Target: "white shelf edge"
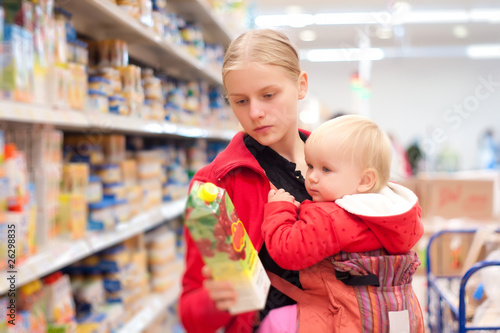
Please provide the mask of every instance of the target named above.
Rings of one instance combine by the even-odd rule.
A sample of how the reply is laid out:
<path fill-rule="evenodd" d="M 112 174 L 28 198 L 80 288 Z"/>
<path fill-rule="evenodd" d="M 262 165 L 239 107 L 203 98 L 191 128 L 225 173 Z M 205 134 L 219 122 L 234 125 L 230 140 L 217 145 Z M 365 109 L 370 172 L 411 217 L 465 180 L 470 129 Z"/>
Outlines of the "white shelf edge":
<path fill-rule="evenodd" d="M 167 307 L 174 303 L 180 295 L 180 271 L 179 273 L 178 281 L 165 293 L 155 293 L 148 295 L 144 301 L 145 307 L 139 312 L 118 331 L 118 333 L 138 333 L 142 332 L 159 316 L 162 311 L 166 311 Z"/>
<path fill-rule="evenodd" d="M 165 221 L 181 215 L 184 210 L 186 199 L 184 198 L 175 201 L 164 203 L 161 207 L 141 214 L 126 223 L 120 224 L 118 228 L 111 231 L 92 234 L 84 238 L 77 240 L 57 240 L 53 242 L 53 245 L 26 259 L 26 261 L 16 267 L 16 280 L 15 287 L 18 288 L 38 278 L 42 277 L 71 264 L 85 257 L 95 253 L 105 248 L 116 244 L 124 240 L 158 225 Z M 10 275 L 7 270 L 0 271 L 0 296 L 9 290 L 9 285 L 6 278 Z"/>
<path fill-rule="evenodd" d="M 200 127 L 172 123 L 165 121 L 146 120 L 141 118 L 111 114 L 101 113 L 93 111 L 57 110 L 46 106 L 34 105 L 26 103 L 7 101 L 0 101 L 0 121 L 8 121 L 35 124 L 49 124 L 59 127 L 69 127 L 83 129 L 100 129 L 105 133 L 114 131 L 121 132 L 129 132 L 147 134 L 168 134 L 183 137 L 194 137 L 230 140 L 237 132 L 228 129 L 212 130 L 207 130 Z"/>
<path fill-rule="evenodd" d="M 44 106 L 33 104 L 10 101 L 5 101 L 0 101 L 0 120 L 19 122 L 27 123 L 48 124 L 63 126 L 83 128 L 89 127 L 89 123 L 83 112 L 69 109 L 67 110 L 58 110 Z"/>

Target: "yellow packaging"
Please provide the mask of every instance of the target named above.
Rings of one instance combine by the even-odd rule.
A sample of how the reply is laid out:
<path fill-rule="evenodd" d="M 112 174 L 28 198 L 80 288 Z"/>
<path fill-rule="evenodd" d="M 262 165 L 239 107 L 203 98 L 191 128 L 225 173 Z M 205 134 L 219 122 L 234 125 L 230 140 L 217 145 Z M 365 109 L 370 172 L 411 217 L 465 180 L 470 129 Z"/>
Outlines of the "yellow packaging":
<path fill-rule="evenodd" d="M 232 314 L 236 314 L 255 310 L 259 310 L 264 308 L 270 286 L 270 282 L 256 251 L 242 223 L 239 219 L 231 201 L 225 190 L 210 183 L 194 181 L 188 199 L 185 214 L 185 222 L 193 239 L 196 243 L 206 265 L 210 267 L 214 280 L 227 280 L 232 281 L 238 294 L 237 303 L 228 310 Z"/>
<path fill-rule="evenodd" d="M 70 236 L 71 239 L 78 239 L 84 237 L 86 232 L 88 212 L 87 206 L 86 195 L 78 193 L 60 193 L 60 205 L 57 223 L 57 234 L 61 233 Z"/>

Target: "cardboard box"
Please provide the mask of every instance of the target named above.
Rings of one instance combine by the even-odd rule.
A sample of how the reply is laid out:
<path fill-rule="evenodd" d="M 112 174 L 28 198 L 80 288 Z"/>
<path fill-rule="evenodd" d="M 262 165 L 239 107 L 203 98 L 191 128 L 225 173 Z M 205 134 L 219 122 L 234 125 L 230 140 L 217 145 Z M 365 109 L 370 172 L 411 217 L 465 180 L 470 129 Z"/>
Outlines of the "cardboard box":
<path fill-rule="evenodd" d="M 500 200 L 499 195 L 499 173 L 492 173 L 488 174 L 480 173 L 462 173 L 442 174 L 438 173 L 432 174 L 421 174 L 418 178 L 417 193 L 422 210 L 422 216 L 440 216 L 446 218 L 454 218 L 467 217 L 477 219 L 490 219 L 498 216 Z"/>
<path fill-rule="evenodd" d="M 496 242 L 500 234 L 495 232 L 500 224 L 500 220 L 476 220 L 468 218 L 445 219 L 440 217 L 431 217 L 422 219 L 424 226 L 424 234 L 414 248 L 417 252 L 422 263 L 417 270 L 416 274 L 421 275 L 426 273 L 426 257 L 430 238 L 437 233 L 442 231 L 445 233 L 438 236 L 433 242 L 430 248 L 431 270 L 435 276 L 462 276 L 470 267 L 474 263 L 485 258 L 486 254 L 492 250 L 499 243 L 490 244 L 490 238 Z M 488 233 L 490 237 L 480 247 L 475 244 L 478 242 L 478 233 L 474 232 L 459 232 L 465 230 L 476 230 Z"/>

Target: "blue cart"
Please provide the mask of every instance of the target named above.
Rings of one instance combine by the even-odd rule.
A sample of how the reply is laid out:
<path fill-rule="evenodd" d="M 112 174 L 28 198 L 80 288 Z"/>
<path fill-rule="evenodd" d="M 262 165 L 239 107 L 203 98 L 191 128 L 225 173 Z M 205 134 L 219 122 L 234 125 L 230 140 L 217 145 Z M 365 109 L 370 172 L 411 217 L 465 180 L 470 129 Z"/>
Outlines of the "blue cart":
<path fill-rule="evenodd" d="M 478 229 L 468 229 L 466 230 L 445 230 L 438 232 L 431 237 L 427 246 L 426 261 L 427 289 L 428 293 L 427 297 L 428 325 L 430 333 L 436 333 L 453 332 L 464 333 L 468 331 L 495 331 L 500 332 L 500 327 L 474 327 L 467 323 L 465 294 L 466 296 L 466 287 L 469 280 L 477 271 L 489 266 L 500 266 L 500 261 L 480 261 L 476 263 L 463 275 L 458 274 L 437 274 L 432 271 L 439 270 L 440 266 L 446 263 L 439 262 L 443 251 L 447 251 L 443 247 L 440 251 L 436 244 L 445 237 L 464 237 L 470 240 Z M 468 247 L 460 250 L 467 254 Z M 433 252 L 435 257 L 431 259 Z M 433 263 L 432 259 L 438 261 Z"/>

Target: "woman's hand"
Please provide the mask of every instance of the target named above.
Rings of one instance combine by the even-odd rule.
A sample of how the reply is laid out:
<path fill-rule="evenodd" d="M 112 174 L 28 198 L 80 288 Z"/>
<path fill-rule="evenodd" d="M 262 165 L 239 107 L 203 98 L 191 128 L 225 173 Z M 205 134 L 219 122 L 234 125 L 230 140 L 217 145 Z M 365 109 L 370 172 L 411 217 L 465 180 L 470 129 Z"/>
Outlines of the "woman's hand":
<path fill-rule="evenodd" d="M 204 288 L 208 290 L 210 298 L 214 301 L 217 309 L 221 311 L 226 311 L 232 306 L 236 303 L 237 297 L 237 293 L 233 285 L 230 281 L 213 281 L 211 271 L 207 265 L 202 268 L 202 275 L 207 278 L 203 283 Z"/>
<path fill-rule="evenodd" d="M 269 191 L 268 198 L 268 202 L 283 201 L 289 202 L 294 204 L 297 207 L 301 206 L 299 202 L 295 200 L 294 196 L 287 192 L 283 189 L 275 190 L 277 189 L 272 189 Z"/>

